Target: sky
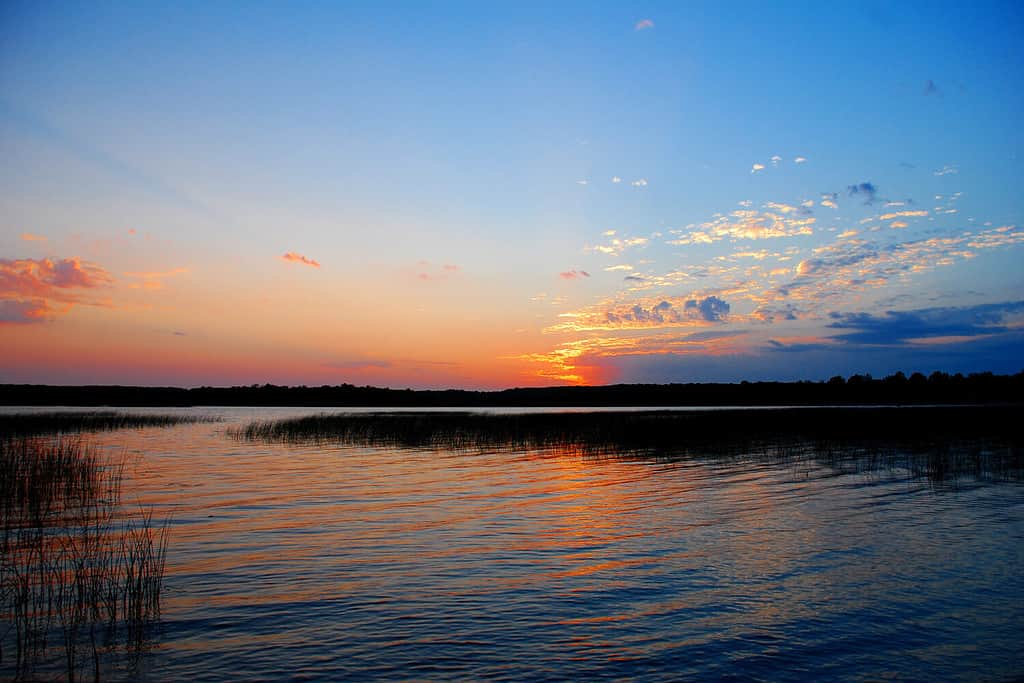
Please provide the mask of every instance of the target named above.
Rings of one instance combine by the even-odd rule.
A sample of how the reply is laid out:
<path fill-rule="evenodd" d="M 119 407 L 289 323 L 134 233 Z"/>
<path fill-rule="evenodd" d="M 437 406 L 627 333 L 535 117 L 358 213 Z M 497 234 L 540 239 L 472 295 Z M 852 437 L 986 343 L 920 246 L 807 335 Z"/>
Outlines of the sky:
<path fill-rule="evenodd" d="M 487 388 L 606 383 L 826 379 L 834 375 L 1024 370 L 1024 136 L 1024 8 L 1018 3 L 391 3 L 54 3 L 12 1 L 0 9 L 0 383 L 195 385 L 269 384 Z"/>

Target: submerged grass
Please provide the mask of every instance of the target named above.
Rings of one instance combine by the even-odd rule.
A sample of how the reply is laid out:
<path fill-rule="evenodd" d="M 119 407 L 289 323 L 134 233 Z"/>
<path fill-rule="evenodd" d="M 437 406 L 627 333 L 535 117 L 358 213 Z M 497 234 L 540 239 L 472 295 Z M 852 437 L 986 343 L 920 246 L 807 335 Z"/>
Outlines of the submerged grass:
<path fill-rule="evenodd" d="M 103 457 L 80 439 L 3 438 L 0 445 L 0 676 L 26 680 L 41 671 L 72 681 L 88 673 L 98 681 L 105 662 L 122 647 L 135 653 L 144 645 L 159 616 L 167 543 L 166 526 L 154 526 L 151 514 L 125 515 L 120 503 L 125 461 Z"/>
<path fill-rule="evenodd" d="M 218 418 L 206 416 L 159 414 L 151 415 L 112 411 L 76 411 L 62 412 L 0 414 L 0 434 L 12 437 L 107 431 L 144 427 L 166 427 L 182 424 L 213 422 Z"/>
<path fill-rule="evenodd" d="M 281 420 L 252 422 L 227 432 L 237 439 L 279 442 L 463 450 L 540 449 L 567 449 L 586 455 L 668 458 L 743 456 L 766 458 L 812 458 L 840 469 L 903 467 L 937 482 L 967 475 L 997 478 L 1024 478 L 1024 411 L 1021 406 L 969 407 L 823 408 L 753 410 L 576 412 L 499 414 L 472 412 L 403 412 L 320 414 Z"/>

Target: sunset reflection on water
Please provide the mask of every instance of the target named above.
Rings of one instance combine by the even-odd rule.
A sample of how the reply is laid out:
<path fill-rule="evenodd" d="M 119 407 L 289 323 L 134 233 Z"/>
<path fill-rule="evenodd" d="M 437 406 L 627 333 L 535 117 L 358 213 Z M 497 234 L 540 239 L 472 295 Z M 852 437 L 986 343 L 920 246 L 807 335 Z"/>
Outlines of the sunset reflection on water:
<path fill-rule="evenodd" d="M 1020 670 L 1015 645 L 1024 624 L 1023 592 L 1024 490 L 1019 482 L 969 482 L 945 491 L 905 472 L 840 473 L 817 461 L 770 462 L 754 457 L 663 459 L 587 455 L 574 449 L 450 451 L 252 443 L 225 438 L 226 427 L 246 420 L 303 411 L 222 409 L 226 422 L 96 434 L 92 441 L 131 456 L 125 499 L 171 521 L 162 638 L 143 674 L 153 680 L 334 679 L 345 677 L 396 679 L 623 677 L 668 678 L 731 675 L 779 680 L 821 676 L 840 678 L 964 678 L 983 665 L 996 678 Z"/>

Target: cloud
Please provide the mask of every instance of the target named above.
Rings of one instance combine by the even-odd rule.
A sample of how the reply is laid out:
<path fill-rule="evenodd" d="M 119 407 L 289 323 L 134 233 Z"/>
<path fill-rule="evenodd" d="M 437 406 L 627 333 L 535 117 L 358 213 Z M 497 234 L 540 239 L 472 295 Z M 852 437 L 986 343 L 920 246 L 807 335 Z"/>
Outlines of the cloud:
<path fill-rule="evenodd" d="M 820 303 L 828 299 L 841 298 L 868 288 L 878 288 L 895 279 L 903 278 L 974 257 L 977 250 L 1001 248 L 1024 243 L 1024 231 L 1014 226 L 1003 226 L 976 232 L 970 231 L 957 235 L 935 236 L 922 239 L 891 243 L 883 243 L 852 239 L 817 248 L 812 256 L 799 262 L 794 281 L 776 289 L 777 295 L 787 298 Z M 772 298 L 767 292 L 765 299 Z"/>
<path fill-rule="evenodd" d="M 447 263 L 440 266 L 434 266 L 429 261 L 421 260 L 416 263 L 415 270 L 415 278 L 421 281 L 433 281 L 437 282 L 447 280 L 449 277 L 457 275 L 462 268 L 457 264 Z"/>
<path fill-rule="evenodd" d="M 640 31 L 653 28 L 655 26 L 654 22 L 650 19 L 642 19 L 635 24 L 634 29 L 636 31 Z"/>
<path fill-rule="evenodd" d="M 129 287 L 135 289 L 159 290 L 163 288 L 163 280 L 166 278 L 189 273 L 189 268 L 180 267 L 168 271 L 158 272 L 127 272 L 123 273 L 124 276 L 141 280 L 141 282 L 131 283 Z"/>
<path fill-rule="evenodd" d="M 838 208 L 837 200 L 838 198 L 838 193 L 833 192 L 831 193 L 821 193 L 821 200 L 820 204 L 823 206 L 834 209 Z"/>
<path fill-rule="evenodd" d="M 537 364 L 537 376 L 575 383 L 605 383 L 612 378 L 610 366 L 632 359 L 678 359 L 690 357 L 707 364 L 714 356 L 736 354 L 741 348 L 734 343 L 747 333 L 742 330 L 716 330 L 680 335 L 674 332 L 623 336 L 598 336 L 562 342 L 550 351 L 516 356 L 515 358 Z M 665 382 L 663 377 L 650 381 Z"/>
<path fill-rule="evenodd" d="M 864 203 L 870 205 L 876 200 L 877 188 L 870 182 L 864 182 L 852 185 L 847 187 L 848 196 L 864 196 L 865 200 Z"/>
<path fill-rule="evenodd" d="M 798 156 L 794 158 L 794 163 L 798 164 L 807 163 L 808 159 L 802 156 Z"/>
<path fill-rule="evenodd" d="M 776 339 L 768 339 L 765 350 L 779 352 L 801 353 L 802 352 L 828 350 L 834 350 L 837 346 L 827 340 L 819 341 L 814 340 L 810 341 L 806 341 L 801 338 L 797 338 L 794 340 L 787 338 L 784 342 Z"/>
<path fill-rule="evenodd" d="M 730 304 L 715 295 L 704 296 L 692 295 L 688 297 L 674 297 L 656 298 L 624 303 L 605 303 L 565 315 L 566 321 L 547 329 L 548 332 L 565 331 L 584 331 L 668 327 L 698 327 L 724 322 L 730 311 Z M 642 276 L 631 275 L 627 278 L 642 278 Z"/>
<path fill-rule="evenodd" d="M 762 164 L 758 163 L 754 163 L 751 168 L 751 173 L 757 173 L 763 170 L 764 170 L 765 166 Z"/>
<path fill-rule="evenodd" d="M 362 370 L 374 368 L 392 368 L 392 363 L 388 361 L 369 359 L 367 360 L 342 360 L 323 363 L 323 367 L 342 370 Z"/>
<path fill-rule="evenodd" d="M 631 182 L 631 185 L 635 187 L 645 187 L 649 184 L 646 178 L 641 178 Z"/>
<path fill-rule="evenodd" d="M 577 180 L 576 182 L 578 185 L 585 186 L 589 184 L 589 181 L 585 180 Z"/>
<path fill-rule="evenodd" d="M 1021 318 L 1024 313 L 1024 301 L 1019 300 L 965 307 L 943 307 L 901 311 L 888 311 L 881 315 L 866 313 L 831 313 L 830 318 L 834 321 L 826 326 L 831 329 L 852 331 L 836 335 L 832 338 L 840 343 L 865 345 L 886 345 L 925 344 L 936 341 L 952 343 L 1014 331 L 1019 331 L 1019 327 L 1010 327 L 1006 323 L 1009 318 Z"/>
<path fill-rule="evenodd" d="M 42 322 L 55 311 L 43 300 L 27 300 L 23 301 L 11 300 L 0 300 L 0 324 L 14 324 Z"/>
<path fill-rule="evenodd" d="M 621 178 L 617 176 L 613 176 L 611 179 L 611 182 L 616 184 L 621 183 Z"/>
<path fill-rule="evenodd" d="M 31 296 L 50 298 L 61 298 L 61 291 L 78 288 L 93 288 L 110 283 L 112 279 L 106 271 L 98 266 L 82 262 L 77 256 L 56 261 L 49 259 L 20 259 L 16 260 L 0 259 L 0 297 Z"/>
<path fill-rule="evenodd" d="M 760 211 L 749 209 L 736 210 L 726 214 L 718 214 L 710 221 L 693 226 L 688 226 L 688 231 L 677 230 L 669 231 L 679 236 L 667 243 L 675 245 L 708 244 L 727 239 L 733 240 L 746 239 L 753 240 L 788 237 L 813 234 L 812 225 L 816 222 L 815 218 L 807 216 L 804 208 L 770 202 L 764 206 L 769 211 Z"/>
<path fill-rule="evenodd" d="M 54 314 L 69 311 L 74 304 L 99 305 L 97 301 L 84 297 L 80 290 L 90 290 L 110 284 L 113 280 L 109 273 L 99 266 L 81 261 L 77 256 L 60 260 L 42 259 L 0 259 L 0 302 L 4 308 L 0 316 L 0 322 L 14 323 L 35 322 L 41 321 Z"/>
<path fill-rule="evenodd" d="M 953 174 L 958 174 L 958 167 L 951 165 L 945 165 L 941 168 L 933 171 L 933 176 L 941 176 Z"/>
<path fill-rule="evenodd" d="M 712 322 L 717 322 L 730 312 L 730 307 L 728 303 L 714 296 L 709 296 L 702 300 L 691 299 L 686 302 L 685 307 L 688 310 L 697 310 L 705 321 Z"/>
<path fill-rule="evenodd" d="M 20 235 L 21 240 L 26 241 L 47 241 L 48 237 L 36 235 L 31 233 L 25 232 Z"/>
<path fill-rule="evenodd" d="M 783 161 L 782 160 L 782 157 L 778 155 L 773 155 L 770 159 L 771 162 L 773 166 L 778 166 L 779 162 Z"/>
<path fill-rule="evenodd" d="M 609 255 L 618 255 L 627 249 L 634 247 L 641 247 L 648 244 L 649 238 L 644 237 L 628 238 L 624 238 L 612 237 L 607 244 L 584 248 L 587 251 L 594 251 Z M 605 236 L 615 235 L 614 231 L 606 231 Z"/>
<path fill-rule="evenodd" d="M 578 270 L 572 269 L 573 270 L 566 271 L 559 273 L 559 277 L 566 280 L 572 280 L 584 277 L 590 278 L 590 274 L 586 271 L 582 270 Z"/>
<path fill-rule="evenodd" d="M 300 263 L 311 266 L 316 268 L 320 268 L 321 264 L 317 261 L 295 252 L 287 252 L 280 257 L 286 261 Z"/>
<path fill-rule="evenodd" d="M 924 217 L 928 216 L 928 210 L 905 210 L 907 211 L 890 212 L 879 216 L 879 220 L 892 220 L 897 218 L 910 217 Z"/>
<path fill-rule="evenodd" d="M 605 271 L 613 272 L 616 271 L 632 271 L 634 266 L 627 264 L 619 264 L 617 265 L 609 266 L 604 268 Z"/>

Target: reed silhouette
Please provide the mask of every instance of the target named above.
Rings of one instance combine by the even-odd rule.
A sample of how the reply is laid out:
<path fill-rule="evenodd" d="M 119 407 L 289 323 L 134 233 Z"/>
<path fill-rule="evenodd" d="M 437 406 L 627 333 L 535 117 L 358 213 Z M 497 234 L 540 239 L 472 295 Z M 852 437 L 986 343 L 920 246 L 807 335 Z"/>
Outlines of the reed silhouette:
<path fill-rule="evenodd" d="M 109 411 L 75 411 L 73 412 L 17 413 L 0 415 L 0 436 L 20 436 L 107 431 L 144 427 L 168 427 L 181 424 L 217 421 L 215 417 L 203 416 L 177 415 L 148 415 Z"/>
<path fill-rule="evenodd" d="M 15 680 L 31 678 L 41 671 L 73 682 L 89 671 L 93 680 L 99 680 L 104 662 L 121 650 L 139 652 L 159 618 L 168 534 L 165 526 L 155 526 L 151 514 L 127 515 L 120 502 L 125 459 L 104 457 L 80 439 L 0 438 L 0 674 Z"/>
<path fill-rule="evenodd" d="M 466 451 L 481 450 L 550 450 L 569 451 L 589 456 L 654 458 L 658 459 L 744 457 L 780 459 L 813 459 L 837 468 L 857 471 L 902 467 L 935 481 L 950 481 L 966 475 L 988 478 L 1021 478 L 1024 472 L 1024 432 L 1021 427 L 1022 410 L 1016 406 L 994 407 L 817 408 L 751 410 L 582 412 L 501 414 L 474 412 L 325 413 L 275 421 L 257 421 L 227 430 L 230 436 L 241 440 Z"/>

